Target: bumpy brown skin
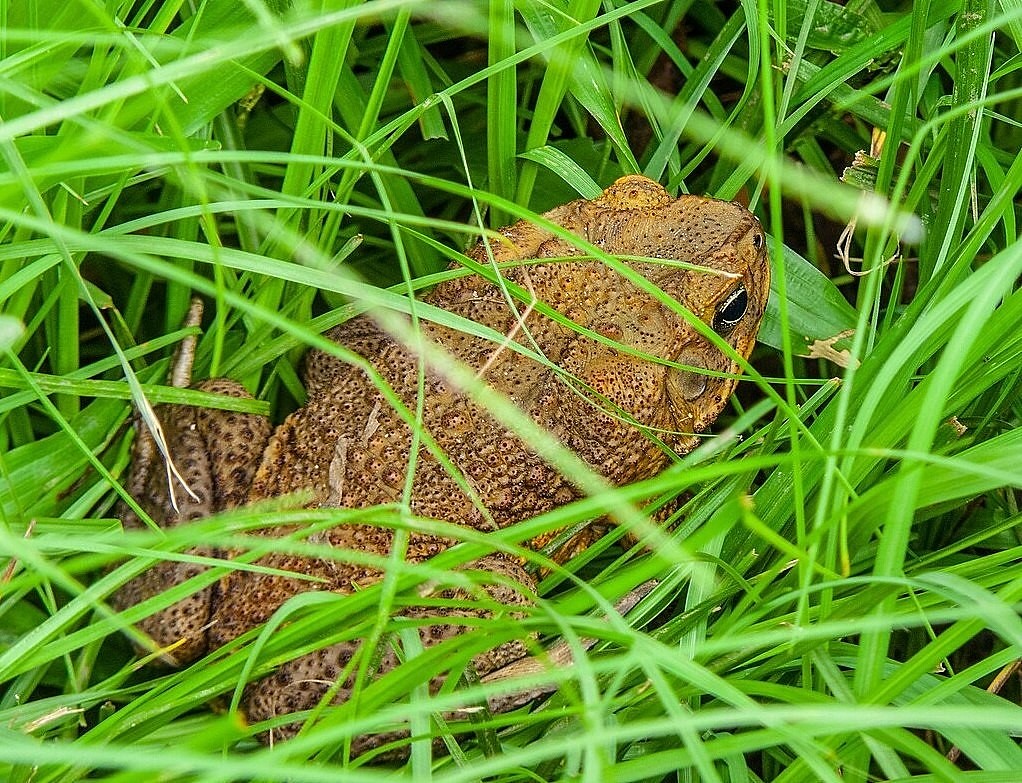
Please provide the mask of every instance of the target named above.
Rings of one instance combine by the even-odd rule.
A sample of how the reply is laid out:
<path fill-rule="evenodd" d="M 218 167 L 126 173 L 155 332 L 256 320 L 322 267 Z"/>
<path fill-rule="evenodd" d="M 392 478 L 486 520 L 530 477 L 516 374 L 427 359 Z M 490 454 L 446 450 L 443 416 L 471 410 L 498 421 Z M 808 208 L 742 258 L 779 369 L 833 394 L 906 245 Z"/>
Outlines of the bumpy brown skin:
<path fill-rule="evenodd" d="M 722 409 L 737 382 L 630 355 L 620 345 L 669 362 L 735 375 L 739 368 L 685 320 L 603 263 L 588 259 L 516 266 L 503 272 L 506 279 L 608 342 L 600 342 L 515 301 L 516 315 L 501 289 L 475 275 L 444 282 L 425 298 L 431 304 L 479 322 L 541 353 L 564 372 L 554 372 L 516 352 L 470 335 L 424 321 L 421 330 L 458 360 L 471 367 L 614 484 L 655 476 L 672 458 L 643 428 L 649 428 L 676 454 L 686 453 Z M 169 525 L 239 504 L 312 488 L 318 505 L 356 508 L 400 501 L 409 461 L 411 431 L 364 372 L 318 351 L 307 362 L 308 403 L 269 435 L 269 425 L 257 417 L 230 414 L 233 424 L 219 424 L 216 412 L 174 408 L 160 410 L 175 458 L 202 501 L 187 501 L 178 515 L 168 509 L 165 472 L 145 458 L 153 452 L 149 437 L 140 434 L 131 489 L 159 523 Z M 610 255 L 651 257 L 701 265 L 719 274 L 654 262 L 628 261 L 628 265 L 713 328 L 744 357 L 750 353 L 768 297 L 769 271 L 759 222 L 740 205 L 692 196 L 672 199 L 661 186 L 639 175 L 621 178 L 594 201 L 576 200 L 543 216 Z M 431 367 L 427 367 L 423 424 L 483 501 L 480 509 L 431 455 L 420 450 L 411 501 L 412 513 L 485 530 L 512 524 L 577 498 L 576 488 Z M 184 663 L 265 621 L 289 597 L 313 587 L 309 581 L 240 571 L 139 624 L 161 647 L 186 639 L 172 654 Z M 296 659 L 247 689 L 244 706 L 250 719 L 260 720 L 316 706 L 358 645 L 336 645 Z M 418 358 L 364 316 L 336 328 L 329 336 L 367 359 L 408 407 L 416 408 Z M 575 244 L 523 221 L 501 231 L 507 241 L 489 245 L 496 262 L 581 255 Z M 380 576 L 354 564 L 273 553 L 260 563 L 325 579 L 319 588 L 347 592 Z M 128 607 L 200 571 L 166 562 L 123 588 L 115 603 Z M 366 525 L 334 527 L 321 539 L 334 547 L 389 554 L 393 531 Z M 497 553 L 474 564 L 523 584 L 522 592 L 494 586 L 488 590 L 500 605 L 525 607 L 535 585 L 520 564 Z M 498 647 L 474 662 L 481 676 L 524 655 L 521 643 Z M 424 560 L 451 545 L 449 540 L 412 532 L 407 559 Z M 426 646 L 460 632 L 458 626 L 435 624 L 421 630 Z M 488 265 L 488 248 L 480 243 L 469 256 Z M 202 388 L 241 394 L 216 380 Z M 739 286 L 747 292 L 745 311 L 735 301 Z M 375 745 L 380 738 L 364 738 L 355 751 Z M 338 690 L 338 702 L 348 698 L 350 681 Z M 583 535 L 572 547 L 590 543 Z"/>

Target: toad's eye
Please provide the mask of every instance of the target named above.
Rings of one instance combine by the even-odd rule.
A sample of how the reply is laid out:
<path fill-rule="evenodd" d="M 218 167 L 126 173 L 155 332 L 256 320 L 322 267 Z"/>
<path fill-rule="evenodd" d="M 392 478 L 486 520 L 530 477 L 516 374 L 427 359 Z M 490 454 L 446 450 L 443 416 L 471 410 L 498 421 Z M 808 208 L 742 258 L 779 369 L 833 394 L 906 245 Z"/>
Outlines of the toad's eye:
<path fill-rule="evenodd" d="M 739 286 L 726 298 L 716 311 L 713 318 L 712 327 L 718 334 L 725 335 L 740 321 L 746 312 L 748 305 L 748 296 L 744 286 Z"/>

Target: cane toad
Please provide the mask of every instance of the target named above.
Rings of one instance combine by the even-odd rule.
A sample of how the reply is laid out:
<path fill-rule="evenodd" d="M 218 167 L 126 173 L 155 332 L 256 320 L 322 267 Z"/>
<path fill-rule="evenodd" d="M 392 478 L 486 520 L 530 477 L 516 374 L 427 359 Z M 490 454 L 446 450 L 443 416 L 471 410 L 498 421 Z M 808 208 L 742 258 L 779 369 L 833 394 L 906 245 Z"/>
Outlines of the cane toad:
<path fill-rule="evenodd" d="M 738 365 L 700 334 L 680 308 L 667 307 L 609 265 L 586 255 L 570 240 L 524 221 L 501 230 L 505 241 L 478 244 L 468 255 L 478 263 L 550 258 L 547 262 L 505 265 L 503 277 L 562 315 L 560 321 L 518 300 L 511 303 L 505 291 L 477 274 L 448 280 L 424 297 L 425 301 L 493 329 L 546 358 L 547 364 L 485 339 L 422 319 L 420 332 L 477 373 L 615 485 L 655 476 L 675 455 L 688 452 L 721 411 L 736 384 Z M 129 490 L 159 525 L 170 526 L 246 503 L 310 489 L 318 506 L 364 507 L 402 501 L 412 437 L 410 428 L 364 370 L 315 350 L 306 362 L 307 403 L 275 429 L 262 417 L 184 406 L 161 406 L 157 410 L 171 453 L 193 494 L 178 485 L 171 503 L 165 471 L 147 431 L 137 435 Z M 768 296 L 769 274 L 763 233 L 757 219 L 737 204 L 693 196 L 671 197 L 660 185 L 642 176 L 625 176 L 593 200 L 577 200 L 547 212 L 543 217 L 623 263 L 668 295 L 745 357 L 751 351 Z M 450 461 L 446 467 L 424 448 L 416 455 L 411 513 L 486 530 L 510 525 L 575 499 L 581 492 L 431 365 L 426 371 L 421 423 Z M 139 623 L 139 627 L 182 664 L 266 621 L 288 598 L 313 588 L 347 592 L 380 578 L 380 572 L 348 562 L 274 553 L 258 562 L 276 569 L 321 577 L 321 583 L 240 570 Z M 243 706 L 251 721 L 313 708 L 335 683 L 358 646 L 357 640 L 301 656 L 246 689 Z M 410 411 L 415 411 L 419 385 L 419 359 L 366 315 L 335 328 L 329 336 L 364 358 Z M 498 552 L 472 564 L 505 576 L 486 589 L 499 605 L 522 608 L 534 590 L 534 578 L 514 559 Z M 113 602 L 122 609 L 185 581 L 202 567 L 168 561 L 157 565 L 120 589 Z M 337 549 L 389 554 L 394 532 L 389 528 L 355 524 L 335 527 L 316 539 Z M 481 676 L 525 655 L 522 643 L 499 646 L 473 661 Z M 427 533 L 411 532 L 406 559 L 423 561 L 453 543 Z M 421 638 L 427 647 L 463 628 L 442 622 L 422 625 Z M 238 384 L 218 378 L 200 385 L 204 390 L 244 396 Z M 125 526 L 140 527 L 140 519 L 125 511 Z M 348 682 L 337 689 L 336 701 L 348 698 Z M 393 654 L 385 653 L 380 668 L 394 666 Z"/>

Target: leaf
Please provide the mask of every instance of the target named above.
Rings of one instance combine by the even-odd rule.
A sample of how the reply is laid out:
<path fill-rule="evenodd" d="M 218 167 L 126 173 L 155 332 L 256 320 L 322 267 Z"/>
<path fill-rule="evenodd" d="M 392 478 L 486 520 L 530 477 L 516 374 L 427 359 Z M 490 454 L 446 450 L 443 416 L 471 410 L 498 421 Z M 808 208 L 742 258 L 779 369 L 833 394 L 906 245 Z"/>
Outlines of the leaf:
<path fill-rule="evenodd" d="M 583 168 L 559 149 L 549 145 L 524 152 L 519 157 L 538 163 L 551 171 L 577 191 L 582 198 L 595 199 L 601 194 L 602 189 Z"/>
<path fill-rule="evenodd" d="M 58 512 L 60 499 L 76 481 L 80 480 L 89 463 L 87 456 L 67 431 L 62 431 L 10 451 L 4 458 L 4 473 L 0 482 L 0 516 L 8 520 L 32 516 L 53 516 Z M 71 430 L 76 433 L 78 441 L 95 453 L 99 451 L 113 439 L 127 415 L 127 406 L 120 400 L 96 400 L 70 422 Z"/>
<path fill-rule="evenodd" d="M 807 354 L 815 341 L 831 341 L 838 335 L 854 329 L 857 319 L 856 312 L 833 283 L 809 262 L 785 246 L 783 259 L 788 299 L 788 312 L 789 326 L 795 351 L 800 354 Z M 759 341 L 778 349 L 782 348 L 781 331 L 778 304 L 778 276 L 775 270 L 771 282 L 771 293 L 759 335 Z"/>

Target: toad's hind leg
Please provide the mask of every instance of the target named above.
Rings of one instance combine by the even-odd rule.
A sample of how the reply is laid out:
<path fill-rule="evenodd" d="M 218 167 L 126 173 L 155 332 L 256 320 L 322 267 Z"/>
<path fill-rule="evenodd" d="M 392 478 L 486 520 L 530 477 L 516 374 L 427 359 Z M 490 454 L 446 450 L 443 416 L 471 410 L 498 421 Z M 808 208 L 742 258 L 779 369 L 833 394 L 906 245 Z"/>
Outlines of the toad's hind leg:
<path fill-rule="evenodd" d="M 516 560 L 499 553 L 486 556 L 469 565 L 468 569 L 489 572 L 494 576 L 485 580 L 474 596 L 464 589 L 449 589 L 430 597 L 448 599 L 450 606 L 410 607 L 401 612 L 402 616 L 419 622 L 420 643 L 427 648 L 458 636 L 474 627 L 477 621 L 502 616 L 520 619 L 533 603 L 535 584 L 533 579 Z M 258 722 L 316 707 L 329 692 L 334 691 L 333 704 L 344 703 L 351 697 L 355 679 L 352 660 L 359 650 L 360 641 L 354 640 L 329 646 L 287 662 L 274 673 L 251 685 L 245 691 L 243 708 L 249 721 Z M 473 667 L 481 677 L 528 655 L 524 640 L 512 640 L 486 650 L 473 658 Z M 396 727 L 385 733 L 359 736 L 352 740 L 352 754 L 358 755 L 388 742 L 408 736 L 408 731 Z M 384 674 L 398 665 L 398 657 L 388 642 L 380 659 L 376 675 Z M 266 739 L 277 741 L 294 736 L 301 723 L 290 723 L 267 732 Z M 431 679 L 430 691 L 435 694 L 446 679 L 446 673 Z M 338 687 L 337 681 L 342 676 L 346 677 Z"/>
<path fill-rule="evenodd" d="M 133 449 L 128 491 L 159 527 L 170 528 L 242 504 L 271 430 L 269 420 L 262 416 L 182 405 L 160 405 L 155 409 L 170 455 L 187 487 L 168 470 L 148 429 L 139 425 Z M 136 627 L 148 635 L 164 652 L 164 659 L 175 665 L 195 659 L 207 650 L 206 629 L 214 610 L 216 585 L 209 585 L 136 623 Z M 159 562 L 123 586 L 113 597 L 112 606 L 122 611 L 203 573 L 207 566 L 168 560 Z M 239 384 L 225 379 L 215 379 L 198 384 L 197 389 L 238 397 L 251 397 Z M 119 512 L 125 528 L 140 529 L 147 527 L 133 510 L 123 503 Z M 189 548 L 187 554 L 208 557 L 219 557 L 221 553 L 208 545 Z"/>

